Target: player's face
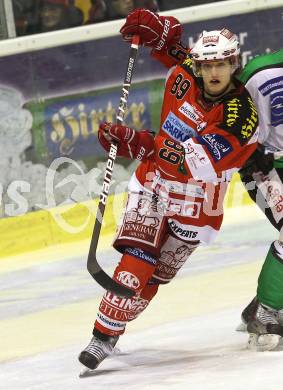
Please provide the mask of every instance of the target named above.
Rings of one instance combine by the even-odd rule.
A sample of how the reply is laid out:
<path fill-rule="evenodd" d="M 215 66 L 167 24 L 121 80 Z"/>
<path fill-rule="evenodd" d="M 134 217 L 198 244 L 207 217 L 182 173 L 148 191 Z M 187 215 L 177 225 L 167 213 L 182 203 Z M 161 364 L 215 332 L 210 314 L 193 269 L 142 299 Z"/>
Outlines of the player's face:
<path fill-rule="evenodd" d="M 203 78 L 204 88 L 205 92 L 212 96 L 217 96 L 224 92 L 230 83 L 231 79 L 232 69 L 229 59 L 224 60 L 218 60 L 202 62 L 200 66 L 201 77 Z"/>
<path fill-rule="evenodd" d="M 52 28 L 57 25 L 58 25 L 62 17 L 63 13 L 63 8 L 59 7 L 46 5 L 42 8 L 41 12 L 40 16 L 41 14 L 42 23 L 45 28 Z"/>
<path fill-rule="evenodd" d="M 124 16 L 126 17 L 134 8 L 134 4 L 133 0 L 112 0 L 112 5 L 114 8 L 114 9 L 119 16 Z"/>

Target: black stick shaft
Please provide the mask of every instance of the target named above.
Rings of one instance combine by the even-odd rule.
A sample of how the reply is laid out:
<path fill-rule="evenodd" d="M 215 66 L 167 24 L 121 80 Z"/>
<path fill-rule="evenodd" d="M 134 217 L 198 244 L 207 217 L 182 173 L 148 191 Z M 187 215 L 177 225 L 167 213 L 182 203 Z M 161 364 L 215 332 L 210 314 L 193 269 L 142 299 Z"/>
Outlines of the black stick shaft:
<path fill-rule="evenodd" d="M 100 266 L 97 260 L 97 247 L 107 200 L 115 161 L 117 154 L 117 146 L 114 144 L 111 145 L 106 166 L 102 190 L 100 196 L 96 218 L 91 240 L 87 263 L 87 269 L 94 279 L 105 289 L 117 295 L 124 297 L 129 297 L 134 295 L 134 292 L 126 287 L 118 283 L 106 274 Z M 134 67 L 135 61 L 137 56 L 139 44 L 139 36 L 134 36 L 131 44 L 127 68 L 122 89 L 122 92 L 118 108 L 116 120 L 117 124 L 122 124 L 125 114 Z"/>

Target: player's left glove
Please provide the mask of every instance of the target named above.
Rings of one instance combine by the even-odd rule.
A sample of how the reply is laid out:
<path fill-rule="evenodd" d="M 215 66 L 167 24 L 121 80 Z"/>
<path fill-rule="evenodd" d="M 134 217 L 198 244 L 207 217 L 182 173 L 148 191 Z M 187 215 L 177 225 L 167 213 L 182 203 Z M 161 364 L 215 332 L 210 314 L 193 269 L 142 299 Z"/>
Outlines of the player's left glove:
<path fill-rule="evenodd" d="M 146 9 L 141 8 L 133 11 L 128 15 L 125 23 L 120 30 L 124 40 L 131 41 L 133 35 L 139 35 L 141 44 L 148 46 L 158 51 L 162 51 L 167 50 L 168 47 L 174 43 L 180 42 L 182 31 L 182 27 L 177 19 L 171 16 L 159 16 L 158 14 Z"/>
<path fill-rule="evenodd" d="M 144 161 L 154 153 L 154 138 L 153 134 L 147 130 L 143 130 L 139 132 L 129 127 L 121 125 L 117 125 L 105 122 L 100 125 L 98 132 L 98 138 L 100 143 L 105 150 L 108 151 L 112 142 L 116 143 L 118 147 L 117 156 Z"/>

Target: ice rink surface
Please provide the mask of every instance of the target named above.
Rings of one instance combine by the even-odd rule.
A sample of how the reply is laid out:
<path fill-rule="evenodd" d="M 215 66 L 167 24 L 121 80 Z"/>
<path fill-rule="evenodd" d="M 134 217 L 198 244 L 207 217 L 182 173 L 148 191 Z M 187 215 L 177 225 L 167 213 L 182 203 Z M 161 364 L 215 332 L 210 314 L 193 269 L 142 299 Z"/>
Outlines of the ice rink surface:
<path fill-rule="evenodd" d="M 81 369 L 77 356 L 90 340 L 93 322 L 103 290 L 95 283 L 86 270 L 86 246 L 77 248 L 65 246 L 0 261 L 0 278 L 1 290 L 0 313 L 0 390 L 41 390 L 138 389 L 247 390 L 282 389 L 283 346 L 272 352 L 252 352 L 246 349 L 247 334 L 235 331 L 240 319 L 240 312 L 255 294 L 257 276 L 271 242 L 277 238 L 277 233 L 257 209 L 247 206 L 241 209 L 228 211 L 222 230 L 214 244 L 197 250 L 175 279 L 168 286 L 161 286 L 159 293 L 146 311 L 135 321 L 128 326 L 127 334 L 120 338 L 118 346 L 120 351 L 104 361 L 92 375 L 82 378 L 78 376 Z M 99 257 L 101 265 L 110 273 L 119 257 L 113 250 L 101 250 Z"/>

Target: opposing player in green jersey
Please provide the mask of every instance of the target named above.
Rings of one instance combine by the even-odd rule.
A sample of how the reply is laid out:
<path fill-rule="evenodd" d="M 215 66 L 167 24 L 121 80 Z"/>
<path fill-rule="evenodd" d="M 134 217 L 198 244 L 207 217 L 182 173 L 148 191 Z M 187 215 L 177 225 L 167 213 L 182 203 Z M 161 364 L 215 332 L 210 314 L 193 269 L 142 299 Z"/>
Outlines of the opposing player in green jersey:
<path fill-rule="evenodd" d="M 271 223 L 279 232 L 279 237 L 271 244 L 258 279 L 257 295 L 242 313 L 242 320 L 246 324 L 249 335 L 248 348 L 256 350 L 271 350 L 277 347 L 283 334 L 283 49 L 276 52 L 255 57 L 246 66 L 239 77 L 250 93 L 257 108 L 259 116 L 259 147 L 240 171 L 241 178 L 251 197 L 264 212 Z"/>

